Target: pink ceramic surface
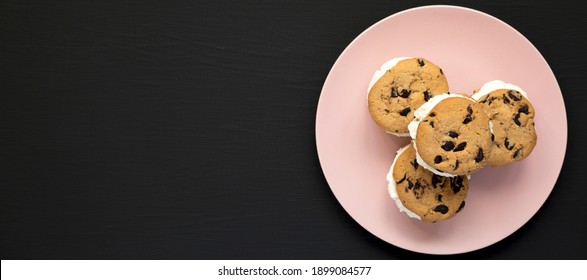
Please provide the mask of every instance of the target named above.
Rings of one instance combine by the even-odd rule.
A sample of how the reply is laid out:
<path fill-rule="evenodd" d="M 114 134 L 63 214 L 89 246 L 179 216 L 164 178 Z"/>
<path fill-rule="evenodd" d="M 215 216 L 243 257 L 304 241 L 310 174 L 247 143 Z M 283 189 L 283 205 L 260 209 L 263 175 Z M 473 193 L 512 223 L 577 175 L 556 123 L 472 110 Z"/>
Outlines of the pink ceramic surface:
<path fill-rule="evenodd" d="M 524 225 L 541 207 L 553 189 L 563 163 L 567 138 L 567 126 L 565 108 L 561 92 L 553 73 L 539 52 L 524 36 L 502 21 L 479 11 L 453 6 L 426 6 L 397 13 L 373 25 L 357 37 L 344 51 L 335 63 L 324 84 L 317 111 L 316 130 L 317 149 L 324 174 L 335 196 L 347 212 L 362 226 L 376 236 L 396 246 L 418 252 L 434 254 L 451 254 L 471 251 L 488 246 L 503 239 Z M 402 56 L 424 57 L 441 66 L 449 82 L 450 91 L 470 94 L 486 82 L 497 79 L 518 85 L 527 92 L 536 110 L 536 124 L 538 143 L 531 155 L 521 162 L 497 168 L 487 167 L 472 175 L 465 209 L 452 219 L 434 224 L 426 224 L 399 212 L 387 192 L 386 176 L 397 150 L 408 143 L 408 139 L 387 134 L 373 123 L 367 109 L 367 87 L 374 71 L 391 58 Z"/>

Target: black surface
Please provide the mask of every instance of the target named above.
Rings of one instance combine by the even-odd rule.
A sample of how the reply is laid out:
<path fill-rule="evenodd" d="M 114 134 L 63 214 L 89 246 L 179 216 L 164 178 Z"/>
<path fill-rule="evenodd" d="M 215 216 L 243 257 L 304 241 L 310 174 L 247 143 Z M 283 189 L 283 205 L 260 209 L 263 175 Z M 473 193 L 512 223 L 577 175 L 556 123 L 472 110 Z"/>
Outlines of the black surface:
<path fill-rule="evenodd" d="M 584 9 L 561 2 L 514 1 L 494 2 L 446 1 L 484 11 L 501 19 L 520 31 L 539 49 L 557 76 L 566 104 L 569 133 L 566 159 L 558 183 L 542 209 L 522 228 L 504 240 L 485 249 L 454 256 L 436 256 L 413 253 L 383 242 L 359 226 L 342 208 L 330 190 L 322 174 L 315 146 L 315 112 L 322 85 L 334 61 L 351 41 L 370 25 L 398 11 L 431 3 L 426 1 L 354 1 L 349 3 L 317 1 L 251 1 L 247 3 L 218 1 L 130 1 L 53 3 L 6 0 L 0 1 L 0 234 L 2 259 L 394 259 L 398 258 L 517 259 L 586 259 L 587 253 L 585 208 L 587 196 L 583 158 L 586 154 L 586 118 L 582 115 L 587 102 L 584 86 L 587 50 Z"/>

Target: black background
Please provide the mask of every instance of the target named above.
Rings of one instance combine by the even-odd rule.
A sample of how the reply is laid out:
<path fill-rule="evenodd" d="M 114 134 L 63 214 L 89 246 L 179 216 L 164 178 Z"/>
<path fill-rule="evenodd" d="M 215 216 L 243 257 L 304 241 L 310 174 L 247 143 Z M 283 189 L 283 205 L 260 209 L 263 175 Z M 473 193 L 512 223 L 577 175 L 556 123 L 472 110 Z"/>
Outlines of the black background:
<path fill-rule="evenodd" d="M 586 185 L 582 159 L 586 154 L 585 118 L 581 113 L 587 102 L 584 86 L 587 50 L 585 10 L 561 1 L 515 1 L 493 2 L 447 1 L 443 3 L 467 6 L 494 15 L 523 33 L 541 52 L 556 75 L 566 103 L 569 133 L 566 159 L 557 184 L 544 206 L 527 224 L 508 238 L 484 249 L 449 257 L 411 253 L 380 240 L 359 226 L 337 202 L 323 176 L 315 147 L 315 113 L 321 89 L 329 70 L 344 48 L 368 26 L 400 10 L 433 3 L 426 1 L 362 1 L 340 2 L 318 1 L 76 1 L 56 3 L 2 0 L 0 4 L 0 176 L 1 259 L 388 259 L 405 258 L 510 259 L 583 259 L 587 258 Z"/>

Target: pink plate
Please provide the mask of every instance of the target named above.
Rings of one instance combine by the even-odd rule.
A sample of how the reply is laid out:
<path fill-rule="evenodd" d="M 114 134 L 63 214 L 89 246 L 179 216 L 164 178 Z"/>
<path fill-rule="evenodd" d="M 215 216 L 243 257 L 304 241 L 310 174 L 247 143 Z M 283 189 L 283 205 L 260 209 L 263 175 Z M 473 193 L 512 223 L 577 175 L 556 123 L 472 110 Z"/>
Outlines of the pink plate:
<path fill-rule="evenodd" d="M 386 18 L 370 27 L 356 38 L 343 52 L 333 66 L 323 86 L 316 117 L 316 140 L 319 157 L 324 174 L 336 198 L 348 213 L 362 226 L 376 236 L 391 244 L 411 251 L 434 254 L 452 254 L 473 251 L 496 243 L 514 232 L 527 222 L 541 207 L 552 190 L 562 167 L 567 141 L 567 123 L 563 98 L 555 77 L 542 55 L 524 36 L 502 21 L 479 11 L 455 6 L 425 6 L 400 12 Z M 466 207 L 461 213 L 452 219 L 434 224 L 427 224 L 400 213 L 387 192 L 386 175 L 398 149 L 408 143 L 408 139 L 387 134 L 373 123 L 367 109 L 367 87 L 374 71 L 391 58 L 404 56 L 424 57 L 441 66 L 449 81 L 450 91 L 470 94 L 486 82 L 497 79 L 518 85 L 528 93 L 537 113 L 535 119 L 539 142 L 531 155 L 521 162 L 497 168 L 486 167 L 472 176 Z"/>

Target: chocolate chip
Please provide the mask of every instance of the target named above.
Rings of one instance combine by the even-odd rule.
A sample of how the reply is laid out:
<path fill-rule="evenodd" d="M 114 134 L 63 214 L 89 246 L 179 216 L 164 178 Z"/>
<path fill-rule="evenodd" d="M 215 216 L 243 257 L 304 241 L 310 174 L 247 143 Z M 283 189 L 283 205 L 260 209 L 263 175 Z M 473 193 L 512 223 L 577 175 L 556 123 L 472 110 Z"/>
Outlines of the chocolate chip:
<path fill-rule="evenodd" d="M 529 114 L 529 109 L 528 105 L 523 105 L 518 111 L 519 113 L 523 113 L 527 115 Z"/>
<path fill-rule="evenodd" d="M 463 143 L 459 143 L 453 150 L 454 152 L 463 151 L 465 148 L 467 144 L 466 142 L 461 142 Z"/>
<path fill-rule="evenodd" d="M 493 101 L 497 99 L 496 97 L 493 97 L 489 98 L 488 106 L 489 105 L 491 105 Z"/>
<path fill-rule="evenodd" d="M 434 112 L 433 112 L 428 115 L 431 117 L 435 117 L 436 116 Z"/>
<path fill-rule="evenodd" d="M 508 96 L 511 98 L 515 101 L 519 101 L 522 99 L 518 96 L 514 95 L 514 93 L 511 89 L 509 92 L 508 90 Z M 516 93 L 518 93 L 517 90 Z"/>
<path fill-rule="evenodd" d="M 455 194 L 457 193 L 464 187 L 463 183 L 463 179 L 461 176 L 457 176 L 455 177 L 451 177 L 450 180 L 451 188 Z"/>
<path fill-rule="evenodd" d="M 432 97 L 430 93 L 428 91 L 424 91 L 424 99 L 426 102 Z"/>
<path fill-rule="evenodd" d="M 442 157 L 439 155 L 437 155 L 434 159 L 434 163 L 437 164 L 441 162 L 442 162 Z"/>
<path fill-rule="evenodd" d="M 452 138 L 456 138 L 460 135 L 458 133 L 453 131 L 450 131 L 446 134 Z"/>
<path fill-rule="evenodd" d="M 399 114 L 402 116 L 407 116 L 408 114 L 411 110 L 409 107 L 407 108 L 406 108 L 400 111 Z"/>
<path fill-rule="evenodd" d="M 442 198 L 443 198 L 442 194 L 438 194 L 437 196 L 437 200 L 440 202 L 442 202 Z"/>
<path fill-rule="evenodd" d="M 389 113 L 391 112 L 387 109 L 385 109 L 383 110 L 387 113 Z"/>
<path fill-rule="evenodd" d="M 509 104 L 510 102 L 510 101 L 505 95 L 504 93 L 503 98 L 503 100 L 505 104 Z"/>
<path fill-rule="evenodd" d="M 421 181 L 416 181 L 415 185 L 414 186 L 414 194 L 417 199 L 421 198 L 425 191 L 425 190 L 422 186 L 420 182 Z"/>
<path fill-rule="evenodd" d="M 493 133 L 491 133 L 491 141 L 494 141 L 495 137 Z"/>
<path fill-rule="evenodd" d="M 463 122 L 463 124 L 467 124 L 472 121 L 472 117 L 473 111 L 470 105 L 467 108 L 467 114 Z"/>
<path fill-rule="evenodd" d="M 403 89 L 402 88 L 400 95 L 400 97 L 405 98 L 409 97 L 410 93 L 411 95 L 411 90 Z"/>
<path fill-rule="evenodd" d="M 434 188 L 438 187 L 442 187 L 445 179 L 446 178 L 438 175 L 434 174 L 432 176 L 432 184 Z"/>
<path fill-rule="evenodd" d="M 434 122 L 432 121 L 430 121 L 429 125 L 433 128 L 434 128 Z"/>
<path fill-rule="evenodd" d="M 475 162 L 477 163 L 481 162 L 484 158 L 483 150 L 480 147 L 477 154 L 477 156 L 475 158 Z"/>
<path fill-rule="evenodd" d="M 392 87 L 391 90 L 391 97 L 398 97 L 398 93 L 396 88 L 394 87 Z"/>
<path fill-rule="evenodd" d="M 521 126 L 521 123 L 519 119 L 520 117 L 520 113 L 518 112 L 514 117 L 513 119 L 515 123 L 519 126 Z"/>
<path fill-rule="evenodd" d="M 480 103 L 486 103 L 488 100 L 488 96 L 484 96 L 486 97 L 481 101 L 478 102 Z"/>
<path fill-rule="evenodd" d="M 407 173 L 405 173 L 403 177 L 402 176 L 402 180 L 401 178 L 400 180 L 395 183 L 398 184 L 399 184 L 406 180 L 407 176 Z"/>
<path fill-rule="evenodd" d="M 448 211 L 449 210 L 447 206 L 442 204 L 437 206 L 434 209 L 435 212 L 440 212 L 442 214 L 446 214 Z"/>
<path fill-rule="evenodd" d="M 458 193 L 463 186 L 462 183 L 463 183 L 462 178 L 463 177 L 457 176 L 456 177 L 452 177 L 450 178 L 450 182 L 451 188 L 455 194 Z"/>
<path fill-rule="evenodd" d="M 440 72 L 443 76 L 444 75 L 443 71 L 440 67 Z"/>
<path fill-rule="evenodd" d="M 522 148 L 521 148 L 517 150 L 516 150 L 513 155 L 513 159 L 514 158 L 518 157 L 521 153 Z"/>
<path fill-rule="evenodd" d="M 450 151 L 454 149 L 455 146 L 453 142 L 449 141 L 446 141 L 442 144 L 441 148 L 446 151 Z"/>
<path fill-rule="evenodd" d="M 412 190 L 411 189 L 413 188 L 414 184 L 408 179 L 407 178 L 408 185 L 408 189 Z"/>
<path fill-rule="evenodd" d="M 420 164 L 418 164 L 416 159 L 413 159 L 415 160 L 411 163 L 415 170 L 416 169 L 417 169 L 419 165 Z"/>
<path fill-rule="evenodd" d="M 507 137 L 506 137 L 504 141 L 504 147 L 505 145 L 506 149 L 511 150 L 511 148 L 509 146 L 509 141 Z"/>
<path fill-rule="evenodd" d="M 459 163 L 458 158 L 455 162 L 455 167 L 454 165 L 453 171 L 457 170 L 459 165 Z"/>
<path fill-rule="evenodd" d="M 459 207 L 456 212 L 457 213 L 459 213 L 465 206 L 465 201 L 462 201 Z"/>
<path fill-rule="evenodd" d="M 425 64 L 425 62 L 421 59 L 419 59 L 417 60 L 420 67 L 423 67 Z"/>

